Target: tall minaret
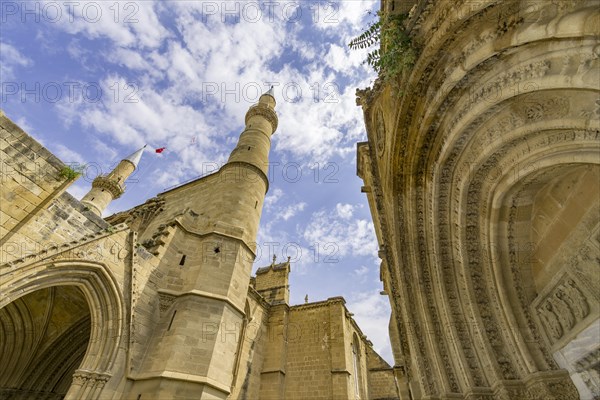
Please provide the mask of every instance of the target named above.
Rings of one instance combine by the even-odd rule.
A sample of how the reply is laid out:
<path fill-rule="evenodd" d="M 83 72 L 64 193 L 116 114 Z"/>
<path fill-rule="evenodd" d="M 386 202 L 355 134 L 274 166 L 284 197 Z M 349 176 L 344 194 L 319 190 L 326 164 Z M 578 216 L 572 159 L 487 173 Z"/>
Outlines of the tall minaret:
<path fill-rule="evenodd" d="M 270 148 L 271 135 L 277 129 L 278 119 L 274 110 L 276 103 L 273 93 L 273 86 L 269 91 L 263 94 L 260 98 L 258 103 L 250 107 L 246 114 L 245 121 L 246 125 L 245 129 L 240 136 L 237 146 L 232 152 L 229 158 L 228 163 L 242 162 L 251 164 L 259 168 L 266 174 L 268 173 L 268 156 Z"/>
<path fill-rule="evenodd" d="M 269 153 L 271 145 L 271 136 L 276 131 L 278 124 L 278 118 L 275 110 L 276 102 L 272 88 L 260 97 L 258 103 L 250 107 L 245 116 L 245 128 L 240 136 L 236 147 L 231 153 L 227 162 L 220 171 L 223 176 L 221 182 L 220 191 L 227 194 L 228 203 L 224 204 L 219 215 L 214 215 L 218 220 L 243 228 L 245 232 L 244 239 L 247 243 L 255 242 L 265 196 L 268 189 Z"/>
<path fill-rule="evenodd" d="M 158 290 L 162 297 L 172 299 L 169 304 L 161 304 L 159 323 L 148 329 L 152 334 L 142 360 L 134 369 L 137 376 L 144 377 L 131 386 L 128 398 L 174 398 L 173 389 L 182 397 L 206 400 L 238 398 L 237 394 L 243 385 L 243 378 L 236 388 L 238 369 L 245 364 L 245 332 L 255 332 L 256 326 L 248 327 L 251 319 L 248 292 L 253 262 L 259 256 L 256 240 L 264 201 L 268 188 L 269 154 L 272 136 L 278 126 L 278 118 L 275 112 L 276 103 L 272 88 L 259 98 L 258 104 L 250 106 L 245 116 L 245 126 L 227 162 L 217 172 L 159 194 L 159 198 L 164 201 L 164 212 L 158 214 L 140 238 L 153 240 L 156 231 L 165 232 L 160 241 L 160 261 L 155 270 L 165 277 Z"/>
<path fill-rule="evenodd" d="M 101 175 L 94 179 L 91 190 L 82 198 L 81 203 L 88 207 L 91 211 L 100 216 L 111 201 L 118 198 L 124 193 L 125 189 L 124 182 L 133 172 L 137 167 L 145 147 L 144 146 L 132 154 L 120 161 L 116 168 L 107 175 Z"/>

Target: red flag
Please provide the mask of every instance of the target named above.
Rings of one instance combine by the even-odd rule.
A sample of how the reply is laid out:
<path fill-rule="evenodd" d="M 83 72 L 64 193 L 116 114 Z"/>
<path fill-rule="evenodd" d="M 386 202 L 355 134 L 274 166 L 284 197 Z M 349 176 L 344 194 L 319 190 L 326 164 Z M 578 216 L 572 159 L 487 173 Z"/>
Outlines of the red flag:
<path fill-rule="evenodd" d="M 161 147 L 163 148 L 159 148 L 155 150 L 155 152 L 160 154 L 161 153 L 167 148 L 165 147 Z"/>

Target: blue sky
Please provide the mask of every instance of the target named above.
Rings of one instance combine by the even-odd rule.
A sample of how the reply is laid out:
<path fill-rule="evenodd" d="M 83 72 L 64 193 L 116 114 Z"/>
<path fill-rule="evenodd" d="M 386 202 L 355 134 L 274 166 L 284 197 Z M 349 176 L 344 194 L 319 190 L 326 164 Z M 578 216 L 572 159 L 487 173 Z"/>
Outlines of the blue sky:
<path fill-rule="evenodd" d="M 366 28 L 372 19 L 366 12 L 378 10 L 378 1 L 313 2 L 309 1 L 233 1 L 178 1 L 0 2 L 0 40 L 1 106 L 7 115 L 65 162 L 86 164 L 85 174 L 68 190 L 79 199 L 87 192 L 94 177 L 109 170 L 125 156 L 147 143 L 151 148 L 168 147 L 162 155 L 146 152 L 136 173 L 128 181 L 125 195 L 110 205 L 106 215 L 132 207 L 172 186 L 214 170 L 225 162 L 243 129 L 245 112 L 271 84 L 278 102 L 279 127 L 274 136 L 271 154 L 271 187 L 266 199 L 259 236 L 259 257 L 254 268 L 270 263 L 274 251 L 280 261 L 292 257 L 291 304 L 303 303 L 307 293 L 311 302 L 342 295 L 358 323 L 380 353 L 392 363 L 387 330 L 390 309 L 387 298 L 380 295 L 378 248 L 366 198 L 360 191 L 361 182 L 356 175 L 356 142 L 366 139 L 361 109 L 355 105 L 355 89 L 370 86 L 376 75 L 362 63 L 366 53 L 348 50 L 346 44 Z"/>

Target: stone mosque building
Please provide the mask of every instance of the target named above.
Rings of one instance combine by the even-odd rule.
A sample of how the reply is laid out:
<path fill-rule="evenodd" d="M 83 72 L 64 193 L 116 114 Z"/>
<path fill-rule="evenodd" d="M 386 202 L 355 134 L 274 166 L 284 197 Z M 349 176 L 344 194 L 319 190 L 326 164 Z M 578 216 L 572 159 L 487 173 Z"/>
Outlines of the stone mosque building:
<path fill-rule="evenodd" d="M 382 281 L 393 310 L 389 326 L 401 399 L 538 400 L 600 399 L 600 2 L 596 0 L 454 0 L 383 0 L 382 7 L 384 14 L 409 13 L 404 25 L 419 54 L 413 66 L 404 70 L 395 82 L 377 82 L 372 89 L 358 91 L 358 102 L 364 113 L 368 141 L 357 145 L 358 174 L 362 178 L 379 239 Z"/>
<path fill-rule="evenodd" d="M 42 400 L 67 399 L 211 399 L 323 399 L 400 399 L 393 369 L 377 354 L 348 311 L 342 296 L 300 305 L 289 305 L 289 261 L 263 266 L 251 277 L 257 234 L 264 199 L 268 188 L 267 169 L 271 137 L 278 125 L 273 94 L 268 91 L 246 112 L 245 128 L 227 163 L 217 172 L 162 193 L 135 208 L 103 219 L 99 216 L 109 203 L 126 192 L 124 182 L 137 166 L 144 148 L 121 161 L 111 173 L 96 178 L 89 193 L 79 202 L 65 191 L 76 174 L 6 117 L 0 114 L 1 217 L 0 310 L 0 399 Z"/>
<path fill-rule="evenodd" d="M 383 15 L 407 14 L 404 25 L 418 56 L 394 81 L 378 79 L 372 88 L 358 91 L 358 103 L 363 109 L 368 140 L 357 145 L 357 170 L 370 206 L 380 247 L 382 291 L 393 307 L 389 327 L 395 363 L 392 368 L 375 353 L 339 297 L 300 305 L 289 305 L 289 262 L 274 262 L 251 275 L 257 231 L 268 182 L 266 172 L 271 136 L 277 127 L 274 96 L 267 92 L 246 114 L 246 127 L 227 163 L 218 172 L 169 190 L 130 210 L 103 219 L 99 216 L 111 200 L 127 193 L 123 183 L 139 162 L 143 148 L 123 160 L 111 174 L 97 178 L 81 203 L 65 192 L 75 176 L 64 164 L 4 116 L 0 114 L 0 247 L 0 399 L 364 399 L 563 400 L 600 398 L 600 8 L 599 0 L 382 0 Z"/>

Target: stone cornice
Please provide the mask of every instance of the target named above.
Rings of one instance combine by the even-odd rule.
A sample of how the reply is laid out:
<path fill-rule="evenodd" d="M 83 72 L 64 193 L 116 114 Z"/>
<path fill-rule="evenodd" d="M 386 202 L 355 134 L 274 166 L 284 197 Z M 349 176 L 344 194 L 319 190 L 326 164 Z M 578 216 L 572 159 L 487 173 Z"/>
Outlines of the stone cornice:
<path fill-rule="evenodd" d="M 180 292 L 164 289 L 159 289 L 158 292 L 163 297 L 163 301 L 169 305 L 163 310 L 163 312 L 170 308 L 173 303 L 179 299 L 188 296 L 202 297 L 224 302 L 236 311 L 242 316 L 246 315 L 243 309 L 242 309 L 234 303 L 226 296 L 208 292 L 199 290 L 195 290 Z"/>
<path fill-rule="evenodd" d="M 187 233 L 201 238 L 213 235 L 218 236 L 232 240 L 241 243 L 244 248 L 251 254 L 253 259 L 257 258 L 254 250 L 245 242 L 241 236 L 239 237 L 224 233 L 216 231 L 203 232 L 197 231 L 185 226 L 180 219 L 176 219 L 168 226 L 178 226 Z"/>
<path fill-rule="evenodd" d="M 256 289 L 251 286 L 249 286 L 248 291 L 248 296 L 250 296 L 265 309 L 268 310 L 271 306 L 271 304 L 265 300 L 265 299 Z"/>
<path fill-rule="evenodd" d="M 164 371 L 159 373 L 148 373 L 136 375 L 130 375 L 129 378 L 136 381 L 158 379 L 176 380 L 181 381 L 205 384 L 215 389 L 228 395 L 230 394 L 230 388 L 227 386 L 209 377 L 204 376 L 187 374 L 171 371 Z"/>
<path fill-rule="evenodd" d="M 123 231 L 129 230 L 129 227 L 125 224 L 119 224 L 102 231 L 84 236 L 83 238 L 64 244 L 60 246 L 56 245 L 46 248 L 37 253 L 28 255 L 24 257 L 10 261 L 6 263 L 0 264 L 2 268 L 6 267 L 10 268 L 21 267 L 35 262 L 47 260 L 60 255 L 67 254 L 72 256 L 64 259 L 73 260 L 78 260 L 77 253 L 75 249 L 103 239 Z"/>

